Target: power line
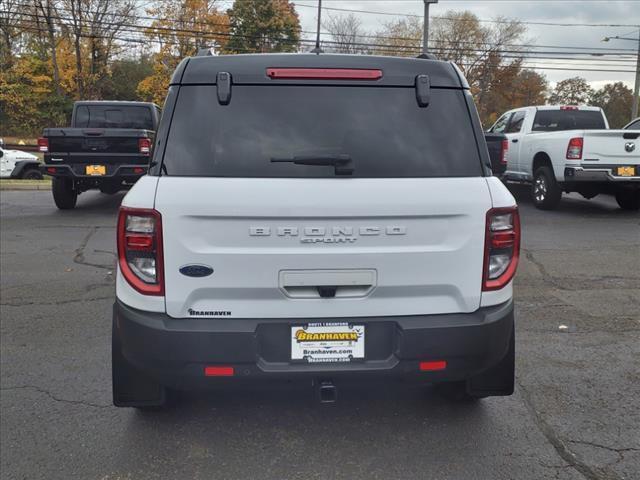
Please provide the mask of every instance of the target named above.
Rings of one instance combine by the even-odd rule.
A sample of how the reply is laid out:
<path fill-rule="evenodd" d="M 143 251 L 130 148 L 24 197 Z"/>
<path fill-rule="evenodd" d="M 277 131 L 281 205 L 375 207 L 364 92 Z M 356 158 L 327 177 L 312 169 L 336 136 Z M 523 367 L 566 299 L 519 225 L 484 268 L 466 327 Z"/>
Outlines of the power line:
<path fill-rule="evenodd" d="M 537 45 L 515 44 L 505 44 L 505 46 L 528 48 L 558 48 L 582 50 L 604 51 L 608 51 L 616 53 L 625 51 L 636 52 L 636 49 L 628 48 L 564 46 L 560 45 Z M 361 34 L 355 37 L 368 38 L 375 38 L 404 41 L 416 41 L 416 39 L 405 37 L 398 37 L 381 35 Z M 148 16 L 134 15 L 124 15 L 114 12 L 109 14 L 111 18 L 116 17 L 132 19 L 158 21 L 160 18 Z M 200 25 L 210 28 L 213 26 L 228 26 L 228 23 L 188 21 L 188 25 Z M 157 30 L 174 31 L 181 30 L 174 27 L 155 27 L 148 25 L 126 24 L 129 26 L 141 28 L 148 28 Z M 121 25 L 123 22 L 96 22 L 95 20 L 85 19 L 83 23 L 99 23 L 103 25 Z M 163 19 L 175 23 L 183 23 L 183 19 L 168 19 Z M 25 12 L 19 12 L 20 15 L 38 16 L 39 15 Z M 315 31 L 311 31 L 301 30 L 301 33 L 311 34 L 316 35 Z M 60 6 L 59 9 L 68 15 L 71 13 Z M 464 44 L 479 44 L 475 42 L 458 42 Z M 71 20 L 71 17 L 54 17 L 52 18 L 59 18 Z M 322 32 L 321 35 L 331 35 L 331 33 Z M 444 42 L 446 41 L 433 40 L 434 43 Z M 181 29 L 190 32 L 196 32 L 193 30 Z M 211 32 L 217 34 L 222 34 L 222 32 Z M 308 6 L 310 5 L 296 4 L 302 6 Z M 503 23 L 510 23 L 507 21 L 500 21 Z M 338 7 L 325 7 L 329 9 Z M 84 13 L 92 13 L 90 10 Z M 490 44 L 484 42 L 485 46 Z M 22 6 L 28 6 L 23 3 Z"/>
<path fill-rule="evenodd" d="M 171 27 L 157 27 L 111 22 L 102 22 L 102 25 L 112 25 L 120 27 L 118 31 L 133 33 L 143 33 L 149 42 L 161 43 L 168 43 L 167 39 L 162 40 L 150 38 L 154 34 L 168 33 L 180 38 L 186 38 L 197 37 L 202 40 L 217 40 L 217 36 L 231 38 L 235 36 L 252 39 L 257 39 L 261 36 L 253 36 L 233 34 L 228 32 L 211 32 Z M 570 59 L 572 57 L 558 57 L 558 55 L 569 55 L 580 56 L 589 55 L 601 57 L 608 56 L 622 57 L 631 54 L 608 52 L 599 52 L 543 51 L 537 50 L 529 51 L 513 50 L 501 48 L 495 52 L 509 58 L 509 54 L 518 54 L 515 58 L 538 55 L 531 58 Z M 403 50 L 420 50 L 419 45 L 391 45 L 386 43 L 352 42 L 350 46 L 365 48 L 385 48 Z M 435 46 L 434 51 L 462 51 L 466 53 L 478 53 L 487 54 L 491 49 L 442 47 Z M 326 45 L 342 45 L 342 42 L 323 40 Z M 59 20 L 71 20 L 71 18 L 58 15 L 51 17 Z M 99 38 L 96 34 L 89 33 L 81 35 L 88 38 Z M 625 59 L 615 59 L 597 58 L 602 61 L 625 61 Z M 36 18 L 37 14 L 20 13 L 27 17 Z M 284 39 L 277 39 L 282 42 L 297 43 L 297 41 Z M 313 40 L 299 39 L 299 43 L 309 43 Z M 134 41 L 143 43 L 145 40 L 141 38 Z M 588 58 L 574 57 L 583 60 L 592 60 Z M 540 55 L 550 55 L 544 58 Z"/>
<path fill-rule="evenodd" d="M 589 27 L 636 27 L 640 26 L 635 24 L 607 24 L 585 23 L 561 23 L 553 22 L 531 21 L 517 21 L 517 23 L 528 25 L 557 26 L 570 27 L 584 26 Z M 393 12 L 388 12 L 365 10 L 351 9 L 335 7 L 321 7 L 325 10 L 338 11 L 357 13 L 382 15 L 408 17 L 418 18 L 422 19 L 424 15 Z M 514 22 L 507 20 L 498 20 L 478 19 L 479 22 L 488 23 L 507 24 Z M 459 18 L 442 16 L 431 16 L 432 19 L 453 20 L 459 20 Z M 294 5 L 301 7 L 318 9 L 316 5 L 312 5 L 297 3 Z"/>

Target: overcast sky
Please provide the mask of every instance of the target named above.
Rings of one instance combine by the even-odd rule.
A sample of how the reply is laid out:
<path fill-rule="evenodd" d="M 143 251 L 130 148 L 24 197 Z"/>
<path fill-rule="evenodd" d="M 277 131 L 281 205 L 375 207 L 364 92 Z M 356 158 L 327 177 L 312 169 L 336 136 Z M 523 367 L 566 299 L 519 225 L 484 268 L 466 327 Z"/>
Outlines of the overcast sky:
<path fill-rule="evenodd" d="M 609 24 L 640 25 L 640 1 L 583 0 L 575 1 L 540 0 L 536 1 L 520 0 L 475 0 L 471 1 L 451 0 L 440 0 L 438 4 L 430 6 L 430 16 L 444 15 L 448 11 L 471 11 L 481 19 L 492 19 L 500 15 L 526 22 L 535 22 Z M 606 36 L 622 36 L 638 38 L 639 29 L 635 26 L 625 26 L 615 27 L 527 25 L 527 36 L 534 44 L 573 47 L 637 49 L 638 41 L 612 40 L 606 43 L 600 41 Z M 423 15 L 423 0 L 323 0 L 323 7 L 362 10 L 390 13 Z M 583 76 L 596 88 L 608 82 L 623 81 L 633 89 L 635 73 L 579 71 L 539 70 L 552 83 L 577 75 Z M 629 51 L 629 57 L 592 57 L 587 61 L 576 61 L 572 67 L 582 69 L 635 70 L 636 51 Z M 295 0 L 303 31 L 315 31 L 317 9 L 305 6 L 317 6 L 317 0 Z M 364 29 L 373 33 L 385 22 L 399 17 L 384 14 L 354 13 L 361 19 Z M 567 67 L 572 61 L 560 60 L 551 61 L 546 59 L 535 61 L 536 65 Z M 346 15 L 350 12 L 326 11 L 323 15 Z M 603 59 L 616 59 L 616 62 L 603 61 Z M 303 34 L 306 39 L 310 34 Z"/>

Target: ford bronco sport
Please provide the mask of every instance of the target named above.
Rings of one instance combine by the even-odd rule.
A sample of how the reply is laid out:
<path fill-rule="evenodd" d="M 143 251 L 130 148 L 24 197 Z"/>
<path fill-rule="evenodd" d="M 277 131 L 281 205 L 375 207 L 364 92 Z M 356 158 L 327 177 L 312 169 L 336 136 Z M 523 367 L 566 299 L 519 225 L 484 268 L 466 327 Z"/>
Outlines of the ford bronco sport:
<path fill-rule="evenodd" d="M 370 380 L 443 384 L 459 398 L 512 394 L 514 373 L 514 325 L 512 282 L 518 261 L 520 240 L 519 216 L 513 196 L 492 173 L 483 131 L 465 79 L 454 64 L 430 59 L 314 54 L 188 57 L 175 70 L 157 135 L 150 170 L 124 197 L 117 224 L 118 266 L 113 322 L 113 394 L 115 406 L 162 407 L 171 391 L 279 380 L 302 380 L 317 385 L 321 400 L 334 400 L 337 385 Z"/>

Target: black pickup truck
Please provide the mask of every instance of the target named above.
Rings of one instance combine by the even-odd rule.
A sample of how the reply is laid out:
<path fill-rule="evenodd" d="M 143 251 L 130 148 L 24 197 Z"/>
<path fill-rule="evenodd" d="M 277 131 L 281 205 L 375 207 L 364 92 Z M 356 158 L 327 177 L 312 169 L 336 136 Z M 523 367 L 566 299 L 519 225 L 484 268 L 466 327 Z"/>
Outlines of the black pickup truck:
<path fill-rule="evenodd" d="M 38 142 L 39 150 L 44 153 L 44 163 L 42 172 L 53 177 L 52 190 L 55 203 L 59 209 L 71 209 L 75 207 L 79 193 L 92 189 L 98 189 L 105 194 L 113 194 L 134 184 L 139 178 L 147 173 L 154 136 L 160 117 L 160 108 L 154 103 L 114 101 L 78 101 L 74 105 L 70 128 L 46 128 Z"/>
<path fill-rule="evenodd" d="M 507 160 L 507 155 L 509 143 L 507 137 L 502 133 L 494 133 L 486 132 L 485 137 L 491 162 L 492 172 L 494 176 L 501 177 L 506 170 Z"/>

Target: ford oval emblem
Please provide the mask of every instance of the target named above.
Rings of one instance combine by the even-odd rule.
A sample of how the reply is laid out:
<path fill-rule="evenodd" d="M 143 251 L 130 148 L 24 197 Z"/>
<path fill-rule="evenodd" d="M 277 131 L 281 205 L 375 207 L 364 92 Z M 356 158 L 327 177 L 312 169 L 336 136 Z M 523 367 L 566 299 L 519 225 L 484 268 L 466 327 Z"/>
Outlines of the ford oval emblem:
<path fill-rule="evenodd" d="M 189 265 L 185 265 L 179 269 L 180 273 L 186 276 L 193 277 L 205 277 L 210 275 L 214 272 L 213 268 L 206 265 L 194 264 Z"/>

